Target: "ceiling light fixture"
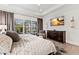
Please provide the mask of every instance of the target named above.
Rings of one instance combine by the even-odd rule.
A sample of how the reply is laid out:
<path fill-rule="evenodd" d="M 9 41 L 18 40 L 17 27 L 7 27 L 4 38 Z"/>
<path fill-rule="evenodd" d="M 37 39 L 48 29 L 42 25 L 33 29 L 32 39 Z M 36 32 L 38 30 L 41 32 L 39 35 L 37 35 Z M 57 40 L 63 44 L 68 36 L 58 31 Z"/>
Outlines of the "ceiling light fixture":
<path fill-rule="evenodd" d="M 42 9 L 40 9 L 40 12 L 42 12 Z"/>
<path fill-rule="evenodd" d="M 37 5 L 40 6 L 40 4 Z"/>

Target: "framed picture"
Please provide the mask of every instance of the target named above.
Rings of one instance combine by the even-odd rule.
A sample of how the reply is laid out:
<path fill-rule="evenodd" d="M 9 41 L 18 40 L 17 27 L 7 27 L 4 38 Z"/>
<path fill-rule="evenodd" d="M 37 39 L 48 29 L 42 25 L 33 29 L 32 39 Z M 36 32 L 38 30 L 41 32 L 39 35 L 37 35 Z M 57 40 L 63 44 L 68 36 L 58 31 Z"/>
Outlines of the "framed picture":
<path fill-rule="evenodd" d="M 57 26 L 64 25 L 64 16 L 59 17 L 50 19 L 50 25 L 53 26 Z"/>

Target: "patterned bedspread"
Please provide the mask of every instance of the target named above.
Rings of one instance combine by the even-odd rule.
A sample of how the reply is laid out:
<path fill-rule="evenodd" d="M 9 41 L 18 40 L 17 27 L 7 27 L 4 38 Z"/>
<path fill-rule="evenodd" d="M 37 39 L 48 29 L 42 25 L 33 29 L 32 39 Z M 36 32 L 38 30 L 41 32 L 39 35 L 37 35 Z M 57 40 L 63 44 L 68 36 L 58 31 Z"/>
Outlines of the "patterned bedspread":
<path fill-rule="evenodd" d="M 4 53 L 9 53 L 11 49 L 12 45 L 12 39 L 9 37 L 3 34 L 1 34 L 0 37 L 0 55 Z"/>
<path fill-rule="evenodd" d="M 54 46 L 53 42 L 50 41 L 42 38 L 40 38 L 36 36 L 30 34 L 26 35 L 27 34 L 23 35 L 20 35 L 21 39 L 19 42 L 15 42 L 13 45 L 11 55 L 46 55 L 50 53 L 51 52 L 56 52 L 55 46 Z"/>

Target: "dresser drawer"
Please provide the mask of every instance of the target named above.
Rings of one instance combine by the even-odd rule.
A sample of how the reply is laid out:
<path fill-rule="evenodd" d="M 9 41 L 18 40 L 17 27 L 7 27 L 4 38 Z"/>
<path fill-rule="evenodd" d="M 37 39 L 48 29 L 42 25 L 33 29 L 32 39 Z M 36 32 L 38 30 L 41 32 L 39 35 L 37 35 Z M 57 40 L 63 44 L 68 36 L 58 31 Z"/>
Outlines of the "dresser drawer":
<path fill-rule="evenodd" d="M 47 37 L 54 40 L 64 43 L 66 41 L 65 38 L 66 40 L 65 35 L 66 35 L 65 31 L 56 31 L 48 30 L 47 33 Z"/>

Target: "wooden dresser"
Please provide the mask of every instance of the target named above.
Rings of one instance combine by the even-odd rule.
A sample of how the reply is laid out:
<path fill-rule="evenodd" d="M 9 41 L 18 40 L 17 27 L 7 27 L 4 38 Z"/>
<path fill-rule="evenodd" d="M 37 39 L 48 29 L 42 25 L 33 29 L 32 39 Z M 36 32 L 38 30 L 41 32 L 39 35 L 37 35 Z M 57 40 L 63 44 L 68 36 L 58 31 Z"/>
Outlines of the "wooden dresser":
<path fill-rule="evenodd" d="M 57 31 L 53 30 L 55 31 L 51 30 L 47 30 L 47 38 L 49 38 L 63 43 L 66 43 L 66 31 Z"/>

